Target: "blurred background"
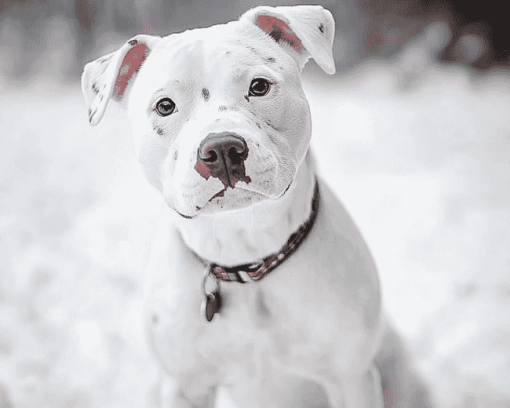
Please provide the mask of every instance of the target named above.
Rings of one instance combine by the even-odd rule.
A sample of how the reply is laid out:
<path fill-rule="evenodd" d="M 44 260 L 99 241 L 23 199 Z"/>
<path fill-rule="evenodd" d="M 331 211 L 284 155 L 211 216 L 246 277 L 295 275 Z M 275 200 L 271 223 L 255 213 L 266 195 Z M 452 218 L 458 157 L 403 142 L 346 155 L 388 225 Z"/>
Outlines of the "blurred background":
<path fill-rule="evenodd" d="M 259 4 L 252 0 L 215 0 L 210 2 L 166 0 L 75 0 L 71 1 L 43 0 L 1 0 L 0 5 L 0 49 L 3 56 L 0 67 L 0 72 L 10 78 L 24 79 L 41 73 L 41 69 L 48 70 L 54 75 L 74 79 L 80 74 L 83 64 L 116 42 L 141 32 L 162 35 L 191 28 L 225 22 L 235 19 L 247 9 Z M 510 46 L 505 9 L 498 0 L 474 1 L 448 0 L 329 0 L 320 3 L 331 10 L 337 22 L 335 53 L 338 69 L 348 69 L 371 57 L 389 57 L 400 51 L 406 43 L 421 32 L 432 22 L 441 22 L 447 30 L 431 36 L 429 46 L 436 47 L 438 61 L 446 62 L 461 62 L 480 70 L 496 65 L 507 65 L 510 57 Z M 306 4 L 306 1 L 288 2 L 271 1 L 270 5 Z"/>
<path fill-rule="evenodd" d="M 331 0 L 319 2 L 333 13 L 337 26 L 334 50 L 338 74 L 329 78 L 311 61 L 304 70 L 304 87 L 311 105 L 314 128 L 313 144 L 321 173 L 343 201 L 367 239 L 379 268 L 387 314 L 407 341 L 413 360 L 432 390 L 438 408 L 510 408 L 510 160 L 510 39 L 506 7 L 501 1 L 363 0 Z M 145 183 L 137 165 L 123 111 L 112 102 L 100 126 L 89 128 L 79 82 L 84 63 L 119 48 L 128 38 L 139 33 L 161 35 L 232 20 L 259 3 L 252 0 L 108 0 L 40 1 L 0 0 L 0 408 L 65 407 L 146 407 L 157 380 L 156 364 L 149 352 L 142 331 L 142 286 L 144 265 L 161 205 L 158 195 Z M 305 4 L 309 2 L 265 1 L 269 5 Z M 219 400 L 221 408 L 233 406 L 225 394 Z"/>

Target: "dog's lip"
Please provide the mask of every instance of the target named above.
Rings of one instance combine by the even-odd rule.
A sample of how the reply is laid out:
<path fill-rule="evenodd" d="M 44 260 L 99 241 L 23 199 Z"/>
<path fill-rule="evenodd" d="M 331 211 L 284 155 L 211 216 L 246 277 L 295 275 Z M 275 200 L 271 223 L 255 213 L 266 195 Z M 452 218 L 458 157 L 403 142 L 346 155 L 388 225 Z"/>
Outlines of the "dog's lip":
<path fill-rule="evenodd" d="M 210 202 L 214 199 L 220 197 L 224 197 L 224 195 L 227 189 L 227 187 L 225 187 L 211 197 L 208 201 L 209 202 Z"/>
<path fill-rule="evenodd" d="M 290 188 L 293 182 L 293 180 L 290 181 L 290 182 L 283 192 L 278 198 L 278 199 L 284 196 Z"/>
<path fill-rule="evenodd" d="M 232 188 L 228 186 L 215 193 L 208 201 L 208 203 L 213 201 L 214 199 L 218 198 L 222 198 L 224 197 L 226 192 L 229 191 L 233 192 L 237 191 L 237 192 L 241 191 L 245 193 L 252 193 L 250 194 L 265 196 L 264 194 L 257 191 L 255 191 L 238 186 Z"/>
<path fill-rule="evenodd" d="M 242 191 L 252 193 L 256 195 L 264 196 L 269 199 L 271 199 L 272 197 L 266 195 L 258 191 L 256 191 L 237 186 L 238 187 L 232 188 L 229 189 L 231 190 L 237 189 Z M 209 203 L 213 201 L 213 200 L 217 198 L 224 197 L 229 187 L 227 186 L 216 193 L 209 199 L 207 203 Z M 293 182 L 293 180 L 292 179 L 285 189 L 279 196 L 275 197 L 272 199 L 278 199 L 284 196 L 290 188 Z"/>
<path fill-rule="evenodd" d="M 187 215 L 183 214 L 174 208 L 175 211 L 182 217 L 186 219 L 192 219 L 198 214 L 191 215 Z"/>
<path fill-rule="evenodd" d="M 204 208 L 208 207 L 208 204 L 213 202 L 214 199 L 224 197 L 225 193 L 229 188 L 228 186 L 215 193 L 203 206 L 196 206 L 196 213 L 190 215 L 184 214 L 177 210 L 178 209 L 173 208 L 182 218 L 191 220 L 195 218 Z M 250 190 L 240 187 L 235 187 L 236 189 L 255 194 L 256 195 L 264 196 L 268 199 L 272 198 L 270 197 L 258 192 Z M 293 182 L 293 179 L 281 194 L 277 197 L 273 198 L 274 199 L 278 199 L 284 196 L 290 188 Z M 230 188 L 231 190 L 235 189 Z"/>

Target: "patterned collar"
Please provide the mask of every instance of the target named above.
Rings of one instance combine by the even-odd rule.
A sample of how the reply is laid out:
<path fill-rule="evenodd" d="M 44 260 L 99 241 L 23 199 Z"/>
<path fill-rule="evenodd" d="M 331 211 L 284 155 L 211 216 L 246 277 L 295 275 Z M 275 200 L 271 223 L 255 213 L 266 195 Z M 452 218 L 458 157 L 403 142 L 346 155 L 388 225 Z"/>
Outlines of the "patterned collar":
<path fill-rule="evenodd" d="M 314 194 L 312 202 L 312 210 L 310 216 L 306 222 L 300 226 L 298 230 L 292 234 L 286 244 L 281 248 L 279 252 L 271 255 L 265 258 L 259 263 L 241 265 L 233 267 L 224 267 L 204 260 L 195 254 L 200 261 L 209 269 L 209 273 L 219 281 L 247 283 L 259 281 L 266 276 L 294 252 L 304 240 L 313 226 L 316 219 L 319 208 L 320 197 L 318 183 L 316 180 Z"/>

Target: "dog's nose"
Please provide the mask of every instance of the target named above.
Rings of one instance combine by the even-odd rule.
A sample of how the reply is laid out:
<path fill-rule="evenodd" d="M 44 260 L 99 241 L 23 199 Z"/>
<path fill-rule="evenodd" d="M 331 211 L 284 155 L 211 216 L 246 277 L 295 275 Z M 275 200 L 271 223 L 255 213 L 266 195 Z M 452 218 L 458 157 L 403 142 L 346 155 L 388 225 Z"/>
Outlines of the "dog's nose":
<path fill-rule="evenodd" d="M 223 134 L 210 134 L 203 140 L 199 147 L 197 161 L 195 168 L 204 178 L 208 179 L 210 176 L 218 178 L 224 185 L 233 188 L 238 181 L 246 181 L 245 169 L 244 162 L 248 156 L 248 147 L 245 140 L 241 137 L 237 135 L 229 133 Z"/>

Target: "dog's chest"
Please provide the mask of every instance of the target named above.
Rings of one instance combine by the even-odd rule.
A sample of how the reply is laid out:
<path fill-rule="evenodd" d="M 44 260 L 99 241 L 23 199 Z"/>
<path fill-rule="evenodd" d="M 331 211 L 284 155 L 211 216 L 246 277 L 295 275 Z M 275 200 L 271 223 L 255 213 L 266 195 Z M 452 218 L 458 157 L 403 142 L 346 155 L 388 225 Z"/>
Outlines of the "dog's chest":
<path fill-rule="evenodd" d="M 158 357 L 169 372 L 178 375 L 200 371 L 205 375 L 228 378 L 242 372 L 246 375 L 255 375 L 258 371 L 280 367 L 293 367 L 298 362 L 301 366 L 314 367 L 319 370 L 328 364 L 327 351 L 333 348 L 340 350 L 337 363 L 341 365 L 343 359 L 348 360 L 350 352 L 366 337 L 364 333 L 376 329 L 379 313 L 379 291 L 374 267 L 351 222 L 342 212 L 332 212 L 330 204 L 332 198 L 327 188 L 322 188 L 323 198 L 316 223 L 300 248 L 262 280 L 254 283 L 221 282 L 221 292 L 224 303 L 219 315 L 209 323 L 201 312 L 203 264 L 192 256 L 178 234 L 168 227 L 161 228 L 162 234 L 156 237 L 156 246 L 153 250 L 153 262 L 149 263 L 149 290 L 147 294 L 147 319 L 151 343 Z M 346 327 L 351 335 L 345 336 Z"/>
<path fill-rule="evenodd" d="M 257 371 L 265 359 L 274 362 L 282 361 L 288 349 L 281 343 L 286 343 L 281 334 L 275 335 L 276 330 L 281 324 L 280 319 L 274 312 L 262 290 L 256 285 L 241 291 L 232 290 L 226 285 L 236 285 L 239 290 L 239 283 L 228 283 L 222 287 L 223 306 L 220 314 L 218 314 L 208 323 L 200 311 L 200 297 L 174 299 L 166 304 L 152 305 L 152 315 L 148 315 L 150 336 L 156 352 L 162 359 L 169 370 L 179 374 L 195 370 L 199 367 L 215 367 L 215 375 L 228 376 L 241 370 L 245 372 Z"/>
<path fill-rule="evenodd" d="M 194 372 L 201 367 L 207 367 L 202 374 L 228 379 L 233 376 L 260 376 L 264 370 L 273 370 L 291 366 L 301 356 L 308 356 L 311 365 L 323 358 L 325 340 L 320 331 L 315 330 L 316 319 L 309 318 L 317 311 L 295 313 L 303 308 L 303 304 L 292 304 L 293 299 L 280 299 L 275 295 L 282 289 L 266 287 L 281 285 L 277 276 L 267 278 L 260 282 L 252 284 L 226 283 L 222 284 L 221 291 L 224 304 L 220 313 L 209 323 L 200 312 L 200 291 L 174 293 L 168 292 L 167 300 L 152 301 L 148 316 L 149 334 L 153 348 L 164 363 L 168 371 L 177 375 Z M 282 270 L 274 272 L 283 275 L 287 266 L 282 266 Z"/>

